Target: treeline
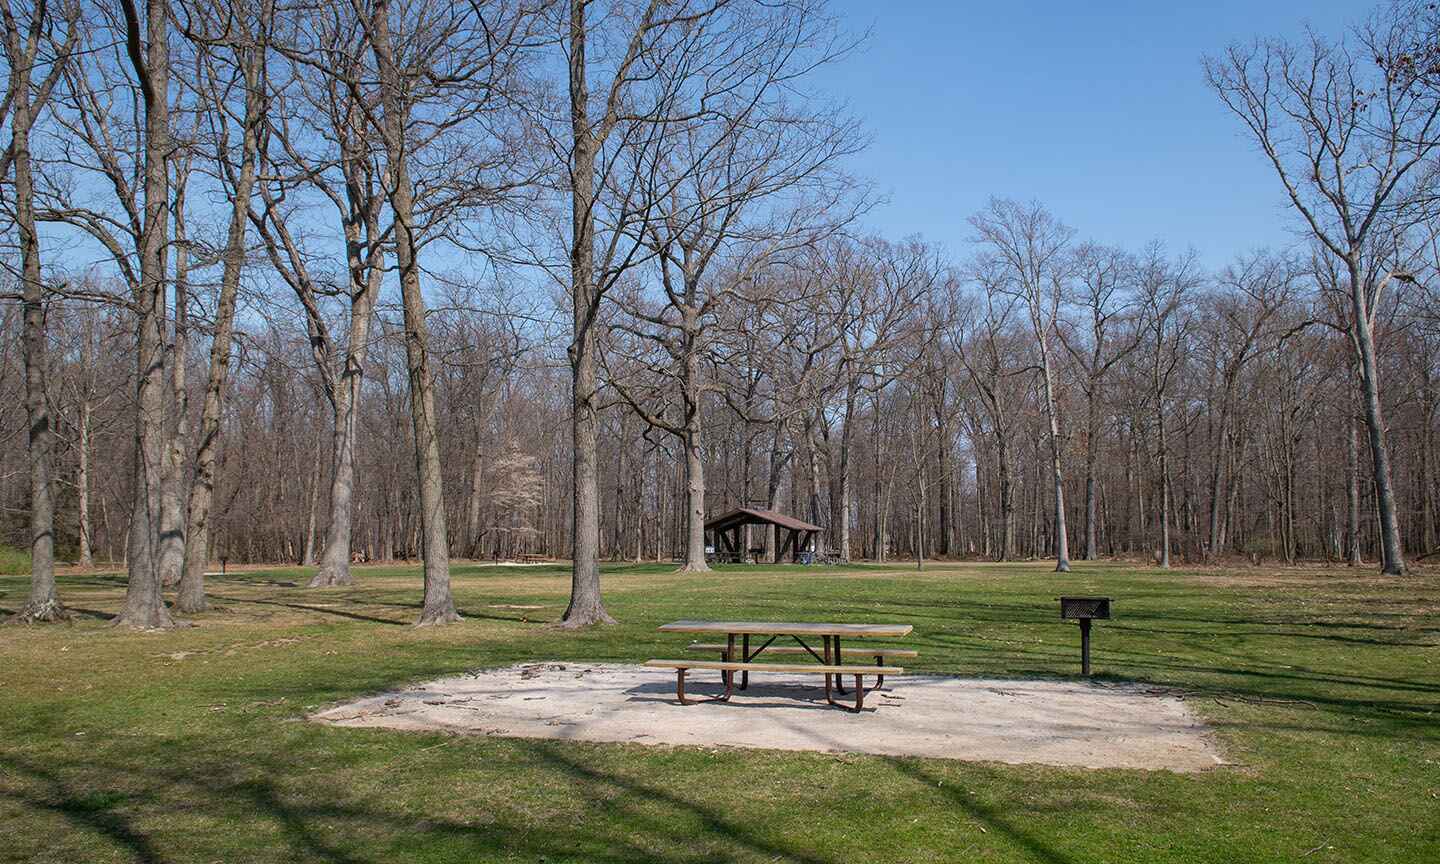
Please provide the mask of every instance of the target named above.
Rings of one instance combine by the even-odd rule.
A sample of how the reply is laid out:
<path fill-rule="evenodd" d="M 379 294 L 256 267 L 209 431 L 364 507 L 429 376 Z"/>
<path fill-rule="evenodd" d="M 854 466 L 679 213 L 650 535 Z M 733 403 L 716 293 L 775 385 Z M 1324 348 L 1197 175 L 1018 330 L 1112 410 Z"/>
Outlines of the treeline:
<path fill-rule="evenodd" d="M 4 0 L 7 72 L 4 207 L 16 239 L 0 312 L 0 493 L 7 542 L 31 549 L 35 569 L 24 619 L 62 617 L 51 561 L 124 563 L 131 579 L 122 624 L 168 626 L 167 587 L 185 613 L 205 609 L 204 574 L 216 561 L 316 563 L 315 586 L 349 582 L 352 560 L 423 560 L 423 624 L 454 620 L 447 561 L 543 554 L 575 561 L 569 625 L 603 622 L 598 560 L 673 560 L 706 570 L 704 521 L 736 505 L 789 511 L 821 526 L 820 552 L 843 559 L 1068 558 L 1377 560 L 1390 573 L 1436 548 L 1435 412 L 1440 46 L 1432 7 L 1392 2 L 1333 42 L 1258 42 L 1206 60 L 1207 79 L 1273 168 L 1307 238 L 1292 250 L 1246 251 L 1220 270 L 1204 269 L 1178 239 L 1127 250 L 1090 242 L 1039 203 L 995 198 L 946 244 L 868 236 L 859 225 L 873 196 L 844 166 L 866 139 L 858 122 L 806 88 L 812 72 L 857 50 L 820 0 L 564 3 L 344 0 L 29 4 Z"/>
<path fill-rule="evenodd" d="M 775 282 L 780 297 L 707 345 L 704 378 L 729 393 L 706 400 L 700 416 L 710 517 L 736 505 L 779 509 L 821 524 L 829 552 L 858 559 L 1045 557 L 1054 552 L 1051 471 L 1036 340 L 1012 298 L 969 285 L 923 244 L 901 250 L 920 259 L 917 284 L 886 297 L 874 270 L 894 248 L 843 242 L 823 251 L 851 257 L 868 321 L 836 322 L 804 295 L 831 290 L 817 261 L 815 284 Z M 1160 413 L 1165 412 L 1174 553 L 1191 562 L 1230 557 L 1348 560 L 1353 548 L 1367 561 L 1379 559 L 1377 497 L 1349 350 L 1335 329 L 1315 323 L 1319 296 L 1304 261 L 1263 253 L 1245 257 L 1219 274 L 1203 274 L 1185 259 L 1155 262 L 1187 277 L 1175 315 L 1184 340 L 1162 394 L 1154 384 L 1156 357 L 1139 259 L 1120 250 L 1080 244 L 1072 252 L 1073 277 L 1056 325 L 1056 374 L 1070 548 L 1074 557 L 1153 557 L 1161 551 Z M 568 553 L 570 460 L 564 359 L 546 345 L 486 334 L 488 315 L 448 310 L 432 336 L 437 357 L 437 408 L 453 555 L 478 558 Z M 330 483 L 328 411 L 300 337 L 283 324 L 243 334 L 222 439 L 212 557 L 236 562 L 315 562 L 323 539 Z M 82 308 L 49 318 L 58 343 L 51 380 L 57 428 L 57 539 L 64 558 L 123 561 L 129 489 L 128 324 L 120 314 Z M 421 552 L 403 350 L 390 327 L 371 346 L 359 416 L 353 550 L 361 560 L 419 559 Z M 600 433 L 603 557 L 628 560 L 684 560 L 686 471 L 680 446 L 618 403 L 603 411 Z M 1386 411 L 1405 547 L 1420 554 L 1436 549 L 1437 330 L 1433 315 L 1405 308 L 1396 294 L 1380 337 Z M 17 352 L 8 353 L 3 382 L 7 441 L 23 435 Z M 24 537 L 24 475 L 7 471 L 8 537 Z M 630 370 L 631 389 L 662 384 L 654 369 Z M 658 397 L 645 407 L 663 417 L 666 406 Z M 1354 532 L 1349 498 L 1352 481 L 1357 491 Z"/>

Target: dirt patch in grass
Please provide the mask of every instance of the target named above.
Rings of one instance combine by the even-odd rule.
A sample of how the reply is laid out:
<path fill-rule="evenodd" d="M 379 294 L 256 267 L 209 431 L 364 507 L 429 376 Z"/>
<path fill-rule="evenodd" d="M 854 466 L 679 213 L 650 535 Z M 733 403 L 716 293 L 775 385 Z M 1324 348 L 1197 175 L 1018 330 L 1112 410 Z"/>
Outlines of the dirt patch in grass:
<path fill-rule="evenodd" d="M 518 665 L 444 679 L 335 706 L 310 718 L 334 725 L 656 745 L 720 746 L 827 752 L 846 752 L 1098 768 L 1160 769 L 1179 772 L 1201 771 L 1226 763 L 1205 728 L 1180 699 L 1135 688 L 1060 681 L 979 679 L 929 675 L 890 678 L 883 691 L 867 694 L 865 711 L 857 715 L 826 705 L 817 675 L 757 675 L 727 703 L 677 704 L 673 672 L 626 665 L 547 663 Z M 691 673 L 686 693 L 701 697 L 719 691 L 718 673 Z"/>

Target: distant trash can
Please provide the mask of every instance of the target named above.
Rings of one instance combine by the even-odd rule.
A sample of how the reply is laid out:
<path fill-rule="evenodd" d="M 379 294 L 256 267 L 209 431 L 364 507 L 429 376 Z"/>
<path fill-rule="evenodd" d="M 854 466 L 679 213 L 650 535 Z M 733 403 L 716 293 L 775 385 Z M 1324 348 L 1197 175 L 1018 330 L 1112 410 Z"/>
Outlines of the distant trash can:
<path fill-rule="evenodd" d="M 815 562 L 815 553 L 810 550 L 804 550 L 799 553 L 799 563 L 806 565 L 813 565 Z"/>

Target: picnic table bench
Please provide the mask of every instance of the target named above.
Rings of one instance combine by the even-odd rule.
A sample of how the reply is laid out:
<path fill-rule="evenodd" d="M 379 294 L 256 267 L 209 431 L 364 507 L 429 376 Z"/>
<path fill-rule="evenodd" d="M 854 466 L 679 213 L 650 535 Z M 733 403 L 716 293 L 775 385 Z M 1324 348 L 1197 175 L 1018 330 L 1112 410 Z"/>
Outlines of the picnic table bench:
<path fill-rule="evenodd" d="M 915 657 L 919 652 L 906 649 L 884 648 L 842 648 L 841 638 L 903 637 L 914 629 L 909 624 L 845 624 L 802 622 L 736 622 L 684 620 L 662 625 L 659 631 L 699 634 L 726 634 L 725 644 L 692 643 L 686 651 L 717 651 L 721 657 L 719 661 L 651 659 L 645 663 L 646 667 L 675 669 L 677 674 L 677 699 L 682 704 L 691 704 L 684 691 L 686 675 L 692 669 L 721 671 L 725 689 L 724 694 L 707 701 L 729 701 L 735 689 L 735 672 L 741 672 L 741 689 L 747 689 L 749 672 L 811 673 L 824 675 L 827 703 L 856 712 L 862 710 L 865 691 L 863 677 L 872 676 L 878 680 L 873 690 L 883 686 L 885 675 L 904 675 L 904 667 L 883 665 L 886 657 Z M 755 658 L 767 650 L 776 654 L 801 655 L 809 653 L 819 664 L 755 663 Z M 836 701 L 831 690 L 845 694 L 841 675 L 854 675 L 855 704 L 853 708 Z M 845 656 L 875 657 L 875 665 L 844 665 Z M 815 651 L 803 637 L 821 637 L 823 655 Z M 767 640 L 752 652 L 750 646 L 751 636 L 769 636 Z M 781 636 L 791 637 L 798 645 L 771 646 Z M 741 641 L 737 654 L 737 636 Z"/>

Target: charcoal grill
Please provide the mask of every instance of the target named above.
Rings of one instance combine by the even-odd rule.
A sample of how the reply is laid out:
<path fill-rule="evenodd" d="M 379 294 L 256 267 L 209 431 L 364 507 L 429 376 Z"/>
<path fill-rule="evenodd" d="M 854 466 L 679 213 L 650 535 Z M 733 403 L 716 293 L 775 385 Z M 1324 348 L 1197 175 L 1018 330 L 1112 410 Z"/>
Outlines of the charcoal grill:
<path fill-rule="evenodd" d="M 1091 675 L 1090 651 L 1091 621 L 1099 619 L 1111 619 L 1111 599 L 1107 597 L 1060 597 L 1060 611 L 1062 620 L 1075 620 L 1079 622 L 1081 633 L 1081 649 L 1082 675 L 1087 676 Z"/>

